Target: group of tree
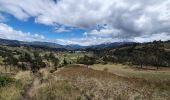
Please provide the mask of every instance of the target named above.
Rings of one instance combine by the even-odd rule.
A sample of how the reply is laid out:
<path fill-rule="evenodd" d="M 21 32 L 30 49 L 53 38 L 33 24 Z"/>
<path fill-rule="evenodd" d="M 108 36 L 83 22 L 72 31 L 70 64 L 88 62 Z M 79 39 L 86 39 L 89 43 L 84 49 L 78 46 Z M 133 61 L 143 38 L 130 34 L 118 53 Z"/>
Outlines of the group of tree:
<path fill-rule="evenodd" d="M 47 61 L 52 62 L 54 67 L 55 67 L 55 70 L 57 70 L 57 68 L 58 68 L 60 63 L 59 58 L 58 58 L 53 54 L 55 53 L 51 53 L 49 54 L 45 54 L 44 57 Z"/>
<path fill-rule="evenodd" d="M 134 65 L 138 65 L 142 68 L 144 66 L 154 66 L 158 69 L 160 67 L 170 67 L 170 52 L 165 49 L 164 44 L 160 41 L 154 41 L 154 42 L 146 44 L 135 44 L 125 47 L 124 47 L 113 49 L 106 51 L 101 50 L 100 52 L 94 53 L 97 55 L 102 58 L 103 58 L 103 61 L 108 62 L 117 63 L 130 64 Z"/>
<path fill-rule="evenodd" d="M 92 65 L 96 63 L 96 61 L 95 57 L 86 55 L 84 55 L 84 56 L 77 59 L 77 63 L 79 64 Z"/>
<path fill-rule="evenodd" d="M 19 47 L 1 46 L 0 47 L 0 64 L 5 66 L 6 71 L 11 71 L 17 69 L 26 70 L 30 70 L 34 73 L 36 73 L 40 68 L 49 67 L 54 68 L 52 69 L 57 70 L 57 68 L 62 67 L 66 65 L 70 64 L 70 62 L 67 57 L 62 58 L 64 59 L 59 59 L 56 52 L 50 51 L 39 50 L 31 48 Z"/>

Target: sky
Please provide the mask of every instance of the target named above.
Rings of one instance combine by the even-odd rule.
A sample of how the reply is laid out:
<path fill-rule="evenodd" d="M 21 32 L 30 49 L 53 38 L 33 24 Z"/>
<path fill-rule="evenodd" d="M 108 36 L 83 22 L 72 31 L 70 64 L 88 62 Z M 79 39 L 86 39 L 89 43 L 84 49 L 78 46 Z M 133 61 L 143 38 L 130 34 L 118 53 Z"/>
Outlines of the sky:
<path fill-rule="evenodd" d="M 89 45 L 93 45 L 105 43 L 120 42 L 130 41 L 137 42 L 150 42 L 156 40 L 161 40 L 163 41 L 170 40 L 170 0 L 0 0 L 0 38 L 15 40 L 26 41 L 33 41 L 52 42 L 64 45 L 73 44 L 77 44 L 85 46 Z"/>

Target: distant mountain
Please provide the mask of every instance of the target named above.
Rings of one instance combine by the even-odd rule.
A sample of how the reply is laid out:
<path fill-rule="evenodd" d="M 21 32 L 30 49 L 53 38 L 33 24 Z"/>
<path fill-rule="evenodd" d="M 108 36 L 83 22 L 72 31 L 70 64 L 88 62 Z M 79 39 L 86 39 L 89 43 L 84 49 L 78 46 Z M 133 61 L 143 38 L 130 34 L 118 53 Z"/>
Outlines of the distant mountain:
<path fill-rule="evenodd" d="M 134 43 L 135 42 L 116 42 L 112 43 L 107 43 L 96 45 L 90 46 L 87 48 L 94 48 L 99 49 L 110 48 L 114 48 L 119 47 L 125 45 L 130 45 Z"/>
<path fill-rule="evenodd" d="M 16 46 L 20 46 L 21 45 L 19 41 L 15 40 L 10 40 L 4 39 L 0 39 L 0 45 L 5 45 Z"/>
<path fill-rule="evenodd" d="M 64 47 L 69 50 L 82 49 L 88 48 L 86 47 L 88 46 L 84 46 L 69 44 L 71 45 L 65 45 Z"/>
<path fill-rule="evenodd" d="M 33 42 L 22 42 L 22 44 L 33 46 L 46 46 L 52 48 L 63 48 L 65 47 L 59 44 L 48 42 L 43 42 L 35 41 Z"/>
<path fill-rule="evenodd" d="M 37 48 L 46 49 L 55 51 L 59 51 L 57 50 L 61 51 L 63 50 L 63 51 L 67 50 L 65 47 L 59 44 L 47 42 L 41 42 L 37 41 L 33 42 L 28 42 L 22 41 L 14 40 L 0 39 L 0 45 L 16 46 L 25 46 Z"/>
<path fill-rule="evenodd" d="M 133 42 L 120 42 L 110 43 L 106 43 L 98 45 L 87 46 L 73 45 L 61 45 L 56 43 L 46 42 L 41 42 L 37 41 L 31 42 L 27 42 L 14 40 L 0 39 L 0 45 L 4 45 L 15 46 L 30 46 L 36 48 L 48 49 L 57 51 L 58 50 L 62 51 L 63 50 L 77 50 L 90 48 L 93 49 L 99 49 L 110 48 L 114 48 L 119 47 L 125 45 L 133 44 Z"/>

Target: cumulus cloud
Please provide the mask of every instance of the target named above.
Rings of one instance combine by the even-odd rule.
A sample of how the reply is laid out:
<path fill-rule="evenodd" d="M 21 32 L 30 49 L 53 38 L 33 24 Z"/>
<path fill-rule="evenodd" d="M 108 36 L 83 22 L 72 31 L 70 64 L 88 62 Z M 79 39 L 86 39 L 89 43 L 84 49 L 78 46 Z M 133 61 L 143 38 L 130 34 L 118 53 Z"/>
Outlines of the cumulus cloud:
<path fill-rule="evenodd" d="M 170 0 L 0 0 L 0 11 L 8 13 L 14 16 L 20 20 L 26 20 L 31 17 L 35 17 L 35 22 L 38 23 L 55 26 L 56 24 L 60 24 L 72 27 L 76 27 L 81 28 L 88 30 L 84 35 L 90 37 L 88 38 L 94 37 L 103 39 L 103 41 L 109 39 L 107 38 L 112 38 L 112 40 L 116 40 L 117 38 L 121 39 L 125 39 L 135 41 L 148 41 L 147 38 L 152 40 L 157 39 L 162 39 L 164 37 L 169 36 L 162 40 L 168 40 L 170 39 L 169 35 L 170 31 Z M 107 27 L 100 29 L 95 28 L 99 25 L 107 25 Z M 55 31 L 61 32 L 67 31 L 62 27 Z"/>
<path fill-rule="evenodd" d="M 42 35 L 36 34 L 32 35 L 31 33 L 23 33 L 25 32 L 15 30 L 11 27 L 6 24 L 2 23 L 0 23 L 0 38 L 9 39 L 14 40 L 29 41 L 41 41 L 45 39 L 46 38 Z"/>

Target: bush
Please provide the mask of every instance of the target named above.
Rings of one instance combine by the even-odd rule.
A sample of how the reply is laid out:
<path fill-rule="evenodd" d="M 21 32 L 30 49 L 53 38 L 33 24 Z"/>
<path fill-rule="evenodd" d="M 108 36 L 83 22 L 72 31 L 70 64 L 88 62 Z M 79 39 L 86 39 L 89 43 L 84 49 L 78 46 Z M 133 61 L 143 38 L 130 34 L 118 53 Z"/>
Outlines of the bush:
<path fill-rule="evenodd" d="M 16 81 L 15 80 L 15 79 L 9 77 L 1 76 L 0 77 L 0 87 L 8 85 Z"/>
<path fill-rule="evenodd" d="M 83 57 L 78 59 L 77 63 L 79 64 L 92 65 L 96 63 L 96 61 L 95 57 L 91 57 L 86 55 Z"/>
<path fill-rule="evenodd" d="M 103 71 L 107 72 L 108 70 L 108 68 L 104 68 Z"/>

